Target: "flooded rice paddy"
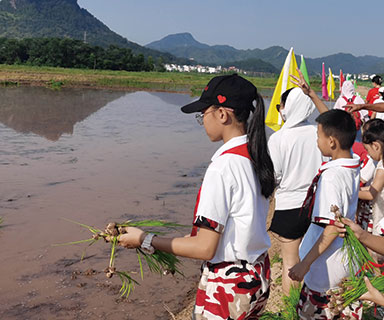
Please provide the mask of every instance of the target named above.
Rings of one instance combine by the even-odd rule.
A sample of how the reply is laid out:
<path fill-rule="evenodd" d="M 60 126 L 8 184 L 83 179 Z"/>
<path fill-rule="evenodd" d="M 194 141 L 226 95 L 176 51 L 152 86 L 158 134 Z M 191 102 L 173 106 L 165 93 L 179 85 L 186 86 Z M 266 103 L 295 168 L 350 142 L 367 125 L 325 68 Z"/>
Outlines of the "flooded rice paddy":
<path fill-rule="evenodd" d="M 183 307 L 183 300 L 198 280 L 199 263 L 183 259 L 184 277 L 150 275 L 148 271 L 145 278 L 126 301 L 119 296 L 120 282 L 118 278 L 107 279 L 103 271 L 108 265 L 109 247 L 102 242 L 87 248 L 83 262 L 81 258 L 86 245 L 68 246 L 51 246 L 55 244 L 89 238 L 88 231 L 63 219 L 69 219 L 102 228 L 110 221 L 140 220 L 149 218 L 160 219 L 186 224 L 191 222 L 195 196 L 208 161 L 218 145 L 210 143 L 192 115 L 180 113 L 180 106 L 192 100 L 188 95 L 164 93 L 98 91 L 90 90 L 69 90 L 53 91 L 45 88 L 0 88 L 0 174 L 1 178 L 0 215 L 4 220 L 0 228 L 0 319 L 103 319 L 114 317 L 121 319 L 169 319 L 167 308 L 175 313 Z M 138 273 L 139 268 L 134 251 L 120 249 L 118 253 L 117 268 Z M 188 234 L 188 228 L 172 234 Z M 139 274 L 133 275 L 139 280 Z"/>
<path fill-rule="evenodd" d="M 191 224 L 195 198 L 204 172 L 219 144 L 211 143 L 192 115 L 180 113 L 180 107 L 194 99 L 187 95 L 170 93 L 142 92 L 120 92 L 103 90 L 65 89 L 58 91 L 42 88 L 0 88 L 0 216 L 5 220 L 0 226 L 0 319 L 112 319 L 170 319 L 168 311 L 175 313 L 184 307 L 186 297 L 195 287 L 199 277 L 200 262 L 182 258 L 185 277 L 151 275 L 146 268 L 145 278 L 128 299 L 121 299 L 119 293 L 121 283 L 117 277 L 108 280 L 103 271 L 109 263 L 109 247 L 102 242 L 89 247 L 85 245 L 65 246 L 52 245 L 89 238 L 90 232 L 64 219 L 73 220 L 103 229 L 109 221 L 162 219 L 183 224 Z M 132 271 L 135 278 L 140 281 L 139 266 L 134 251 L 119 248 L 116 263 L 119 270 Z M 170 235 L 183 235 L 189 233 L 188 229 L 173 231 Z"/>

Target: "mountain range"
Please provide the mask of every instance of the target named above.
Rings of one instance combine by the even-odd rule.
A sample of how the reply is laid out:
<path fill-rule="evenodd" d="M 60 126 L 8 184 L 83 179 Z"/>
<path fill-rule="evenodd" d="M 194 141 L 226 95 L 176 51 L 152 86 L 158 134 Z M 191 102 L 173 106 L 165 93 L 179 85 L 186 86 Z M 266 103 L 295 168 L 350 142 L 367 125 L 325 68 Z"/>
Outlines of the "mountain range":
<path fill-rule="evenodd" d="M 266 49 L 254 49 L 242 50 L 226 45 L 214 45 L 212 46 L 198 42 L 190 33 L 179 33 L 166 36 L 160 40 L 149 43 L 145 47 L 157 50 L 170 53 L 176 56 L 191 59 L 202 64 L 217 65 L 223 64 L 227 65 L 232 64 L 236 66 L 242 61 L 252 59 L 259 59 L 279 70 L 281 69 L 288 53 L 288 50 L 280 46 L 273 46 Z M 339 53 L 318 58 L 311 58 L 305 57 L 307 67 L 310 74 L 316 74 L 321 72 L 322 61 L 336 73 L 341 69 L 345 72 L 352 73 L 384 73 L 384 58 L 366 55 L 358 57 L 347 53 Z M 299 64 L 300 64 L 300 56 L 295 56 Z"/>
<path fill-rule="evenodd" d="M 0 37 L 21 39 L 26 38 L 65 37 L 82 40 L 91 44 L 106 47 L 113 45 L 125 48 L 130 48 L 134 54 L 143 54 L 147 57 L 151 56 L 155 59 L 161 58 L 163 62 L 182 64 L 197 64 L 235 66 L 248 71 L 278 73 L 283 66 L 288 50 L 280 46 L 275 46 L 265 49 L 256 49 L 240 50 L 228 45 L 215 45 L 211 46 L 198 41 L 189 33 L 181 33 L 169 35 L 160 40 L 142 46 L 130 41 L 111 30 L 103 23 L 86 10 L 79 6 L 77 0 L 0 0 Z M 366 55 L 357 57 L 347 53 L 339 53 L 319 58 L 306 58 L 306 63 L 310 74 L 317 74 L 321 72 L 322 61 L 336 73 L 341 69 L 346 73 L 384 73 L 384 58 Z"/>
<path fill-rule="evenodd" d="M 134 54 L 142 54 L 156 58 L 162 57 L 164 61 L 170 62 L 185 63 L 185 59 L 176 58 L 171 54 L 150 49 L 130 41 L 109 29 L 105 24 L 100 21 L 87 11 L 79 6 L 76 0 L 0 0 L 0 37 L 21 39 L 22 38 L 51 38 L 56 37 L 60 38 L 67 37 L 73 39 L 83 40 L 93 45 L 104 47 L 111 45 L 115 45 L 124 48 L 130 48 Z"/>

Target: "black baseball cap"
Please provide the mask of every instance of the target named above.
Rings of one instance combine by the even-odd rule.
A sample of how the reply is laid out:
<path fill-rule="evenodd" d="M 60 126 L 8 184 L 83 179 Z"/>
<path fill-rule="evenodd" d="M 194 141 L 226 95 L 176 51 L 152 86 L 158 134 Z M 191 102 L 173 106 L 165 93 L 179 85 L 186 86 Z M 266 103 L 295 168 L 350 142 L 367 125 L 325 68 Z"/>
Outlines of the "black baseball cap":
<path fill-rule="evenodd" d="M 256 99 L 257 93 L 257 88 L 249 81 L 236 74 L 219 76 L 212 78 L 203 91 L 201 97 L 196 101 L 182 107 L 181 112 L 188 113 L 201 112 L 209 107 L 213 105 L 226 107 L 234 109 L 243 109 L 245 108 L 254 111 L 255 108 L 252 102 Z"/>

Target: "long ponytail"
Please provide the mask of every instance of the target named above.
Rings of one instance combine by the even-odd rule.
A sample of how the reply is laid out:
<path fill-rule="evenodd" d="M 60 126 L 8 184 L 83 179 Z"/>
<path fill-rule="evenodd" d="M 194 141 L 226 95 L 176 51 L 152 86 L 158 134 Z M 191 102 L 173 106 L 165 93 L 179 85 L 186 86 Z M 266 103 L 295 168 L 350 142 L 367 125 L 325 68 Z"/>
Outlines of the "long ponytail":
<path fill-rule="evenodd" d="M 273 163 L 269 154 L 266 137 L 264 120 L 265 108 L 263 99 L 259 93 L 256 93 L 256 107 L 253 113 L 253 115 L 247 127 L 248 143 L 248 150 L 257 176 L 261 186 L 261 193 L 267 198 L 273 194 L 275 187 L 275 180 Z"/>

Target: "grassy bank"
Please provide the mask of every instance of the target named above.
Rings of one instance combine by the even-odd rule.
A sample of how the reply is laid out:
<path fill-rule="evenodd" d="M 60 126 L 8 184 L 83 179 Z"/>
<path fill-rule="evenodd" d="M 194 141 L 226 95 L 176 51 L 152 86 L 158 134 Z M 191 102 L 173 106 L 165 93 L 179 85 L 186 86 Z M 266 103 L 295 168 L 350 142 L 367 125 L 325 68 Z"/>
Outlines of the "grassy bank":
<path fill-rule="evenodd" d="M 46 67 L 37 67 L 21 65 L 0 65 L 0 85 L 18 85 L 43 86 L 58 89 L 62 87 L 71 87 L 106 88 L 122 90 L 136 89 L 149 90 L 158 90 L 180 92 L 186 92 L 195 95 L 200 94 L 207 82 L 215 75 L 194 73 L 144 72 L 110 71 L 82 69 L 73 69 Z M 264 78 L 246 77 L 259 89 L 273 89 L 277 81 L 277 77 Z M 317 90 L 318 84 L 314 83 L 315 90 Z"/>

